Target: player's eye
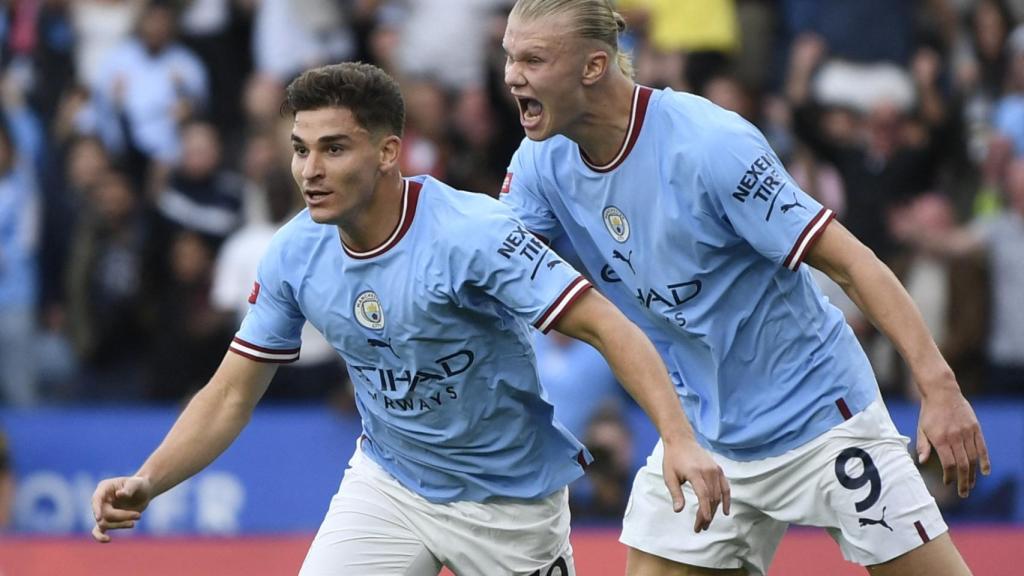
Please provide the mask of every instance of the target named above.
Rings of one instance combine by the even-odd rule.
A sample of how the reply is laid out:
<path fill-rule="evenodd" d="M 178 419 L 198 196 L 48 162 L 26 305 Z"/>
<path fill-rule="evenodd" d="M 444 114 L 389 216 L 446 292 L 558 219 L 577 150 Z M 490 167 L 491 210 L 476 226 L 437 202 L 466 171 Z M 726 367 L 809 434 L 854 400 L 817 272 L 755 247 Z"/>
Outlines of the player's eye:
<path fill-rule="evenodd" d="M 537 57 L 531 57 L 527 60 L 529 64 L 534 65 L 539 64 L 543 62 L 543 60 Z"/>
<path fill-rule="evenodd" d="M 333 155 L 341 154 L 344 150 L 342 146 L 335 144 L 334 145 L 330 145 L 328 148 L 328 152 Z"/>
<path fill-rule="evenodd" d="M 296 155 L 303 157 L 307 155 L 308 151 L 305 147 L 296 145 L 297 146 L 293 146 L 293 149 Z"/>

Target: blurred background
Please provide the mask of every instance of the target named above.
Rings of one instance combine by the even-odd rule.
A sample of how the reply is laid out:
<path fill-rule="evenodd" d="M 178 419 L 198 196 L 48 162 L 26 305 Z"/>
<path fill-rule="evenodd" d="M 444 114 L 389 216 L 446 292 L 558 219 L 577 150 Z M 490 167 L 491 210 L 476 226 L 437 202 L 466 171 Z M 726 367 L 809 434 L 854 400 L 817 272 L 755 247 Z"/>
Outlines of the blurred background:
<path fill-rule="evenodd" d="M 495 196 L 522 134 L 515 105 L 504 88 L 501 37 L 511 0 L 0 0 L 0 574 L 90 574 L 116 556 L 118 548 L 87 545 L 89 498 L 97 479 L 132 472 L 161 439 L 182 405 L 212 375 L 244 313 L 259 257 L 276 229 L 303 205 L 289 173 L 291 118 L 280 113 L 284 85 L 307 67 L 350 59 L 377 63 L 399 79 L 408 105 L 402 173 L 434 175 L 459 188 Z M 965 501 L 943 484 L 936 465 L 922 471 L 976 574 L 1012 574 L 1024 540 L 1024 104 L 1024 0 L 620 0 L 615 4 L 631 24 L 621 43 L 633 55 L 640 84 L 698 93 L 758 125 L 796 180 L 893 268 L 912 295 L 983 424 L 995 470 Z M 157 574 L 186 555 L 210 551 L 216 573 L 196 564 L 185 573 L 250 574 L 294 573 L 338 483 L 360 427 L 348 380 L 337 356 L 314 331 L 305 331 L 300 363 L 281 369 L 248 430 L 211 468 L 156 501 L 135 532 L 119 540 L 146 547 L 136 574 Z M 598 460 L 571 492 L 581 574 L 621 573 L 622 548 L 614 543 L 633 475 L 657 437 L 593 349 L 556 334 L 536 340 L 542 378 L 561 420 L 588 445 Z M 822 288 L 841 309 L 868 352 L 898 428 L 913 439 L 917 419 L 915 390 L 900 359 L 836 286 L 821 277 Z M 775 574 L 861 572 L 842 562 L 833 542 L 815 531 L 787 536 Z M 985 558 L 1000 558 L 1002 568 L 978 568 Z"/>

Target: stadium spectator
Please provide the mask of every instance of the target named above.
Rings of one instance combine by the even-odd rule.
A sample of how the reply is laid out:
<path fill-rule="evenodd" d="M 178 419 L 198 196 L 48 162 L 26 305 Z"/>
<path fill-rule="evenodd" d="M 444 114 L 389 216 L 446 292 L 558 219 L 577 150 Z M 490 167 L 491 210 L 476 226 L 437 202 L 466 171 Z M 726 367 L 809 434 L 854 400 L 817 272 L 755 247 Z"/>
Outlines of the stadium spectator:
<path fill-rule="evenodd" d="M 618 406 L 609 405 L 596 412 L 588 422 L 583 439 L 584 443 L 594 456 L 594 460 L 585 477 L 577 482 L 570 493 L 570 504 L 574 519 L 620 522 L 625 512 L 628 500 L 632 457 L 632 436 Z"/>
<path fill-rule="evenodd" d="M 977 93 L 991 103 L 1002 94 L 1009 64 L 1010 53 L 1007 49 L 1007 41 L 1016 21 L 1005 0 L 979 0 L 971 3 L 966 22 L 967 32 L 959 35 L 956 47 L 956 59 L 954 67 L 955 79 L 959 89 L 967 93 Z"/>
<path fill-rule="evenodd" d="M 479 89 L 484 83 L 484 57 L 488 33 L 487 22 L 493 9 L 508 4 L 507 0 L 417 0 L 401 2 L 406 11 L 401 30 L 402 42 L 398 47 L 397 58 L 399 78 L 428 78 L 436 82 L 441 91 L 455 93 L 468 89 Z M 438 30 L 459 30 L 458 49 L 452 50 L 450 37 L 444 34 L 437 34 Z M 405 88 L 406 93 L 411 94 L 416 91 L 411 88 Z"/>
<path fill-rule="evenodd" d="M 153 357 L 149 364 L 147 395 L 149 399 L 161 402 L 174 402 L 190 396 L 203 386 L 222 358 L 221 352 L 230 340 L 234 327 L 223 313 L 213 306 L 210 299 L 214 252 L 210 245 L 194 232 L 179 230 L 171 240 L 169 258 L 170 273 L 167 281 L 162 283 L 156 298 L 155 323 L 161 328 L 151 339 Z"/>
<path fill-rule="evenodd" d="M 164 185 L 159 188 L 154 202 L 161 221 L 161 233 L 173 235 L 179 230 L 188 230 L 202 235 L 212 249 L 216 249 L 230 233 L 237 229 L 241 222 L 244 197 L 243 181 L 240 175 L 224 168 L 222 156 L 222 143 L 214 125 L 205 121 L 191 120 L 181 128 L 182 154 L 180 162 L 169 174 Z"/>
<path fill-rule="evenodd" d="M 175 164 L 180 155 L 179 123 L 204 107 L 207 99 L 207 74 L 200 60 L 189 50 L 177 42 L 176 12 L 170 4 L 162 0 L 151 0 L 140 14 L 136 35 L 111 50 L 101 64 L 91 89 L 98 117 L 96 129 L 107 145 L 129 159 L 132 164 L 128 166 L 138 184 L 143 182 L 150 161 L 165 165 Z"/>
<path fill-rule="evenodd" d="M 44 204 L 42 235 L 41 297 L 44 308 L 63 306 L 65 299 L 65 272 L 71 246 L 72 235 L 77 217 L 87 204 L 91 191 L 111 168 L 110 159 L 101 141 L 92 137 L 77 137 L 66 143 L 66 151 L 58 155 L 64 158 L 63 170 L 57 170 L 59 178 L 50 181 L 44 189 L 47 195 Z"/>
<path fill-rule="evenodd" d="M 975 164 L 981 164 L 987 152 L 987 146 L 993 134 L 993 113 L 996 101 L 1003 95 L 1008 68 L 1009 55 L 1007 40 L 1015 20 L 1005 0 L 981 0 L 972 3 L 966 18 L 966 31 L 960 31 L 953 46 L 953 66 L 952 75 L 957 107 L 961 111 L 962 119 L 966 129 L 966 144 L 969 156 Z"/>
<path fill-rule="evenodd" d="M 269 213 L 270 202 L 268 198 L 271 179 L 280 180 L 278 173 L 287 172 L 287 159 L 282 156 L 283 151 L 272 130 L 252 131 L 247 137 L 241 161 L 241 175 L 243 182 L 243 209 L 242 218 L 243 226 L 274 221 Z M 233 235 L 242 230 L 237 230 Z"/>
<path fill-rule="evenodd" d="M 848 110 L 824 108 L 813 100 L 807 85 L 815 68 L 828 48 L 815 36 L 803 36 L 794 45 L 787 94 L 793 107 L 795 133 L 816 155 L 834 165 L 842 177 L 846 196 L 843 224 L 885 262 L 894 256 L 895 246 L 884 217 L 890 210 L 927 189 L 933 181 L 938 159 L 939 125 L 929 124 L 930 132 L 924 139 L 914 138 L 913 125 L 905 110 L 888 100 L 876 101 L 862 117 Z M 934 75 L 927 80 L 935 82 Z"/>
<path fill-rule="evenodd" d="M 1002 97 L 995 103 L 994 120 L 994 129 L 1003 136 L 1011 140 L 1014 148 L 1014 155 L 1018 157 L 1024 157 L 1024 25 L 1020 25 L 1013 33 L 1008 43 L 1008 63 L 1005 82 L 1005 91 Z"/>
<path fill-rule="evenodd" d="M 366 57 L 368 61 L 373 62 L 392 75 L 399 76 L 398 54 L 399 48 L 403 41 L 402 28 L 406 15 L 401 3 L 389 2 L 380 3 L 375 0 L 371 0 L 369 4 L 382 4 L 368 14 L 360 15 L 365 25 L 365 35 L 364 46 L 361 51 Z"/>
<path fill-rule="evenodd" d="M 30 9 L 34 3 L 36 12 L 33 21 L 35 28 L 34 33 L 28 35 L 32 40 L 22 45 L 22 49 L 29 49 L 15 58 L 23 58 L 31 63 L 31 85 L 28 91 L 28 99 L 36 113 L 43 118 L 52 118 L 57 110 L 61 96 L 75 83 L 75 46 L 70 4 L 70 0 L 43 0 L 39 2 L 21 2 L 18 10 Z"/>
<path fill-rule="evenodd" d="M 282 84 L 286 83 L 306 67 L 345 60 L 355 51 L 355 40 L 349 25 L 346 3 L 332 0 L 253 0 L 247 4 L 254 5 L 252 41 L 252 54 L 256 73 L 269 76 Z"/>
<path fill-rule="evenodd" d="M 498 124 L 486 90 L 482 88 L 466 89 L 458 94 L 452 113 L 451 157 L 447 167 L 451 184 L 461 189 L 476 191 L 494 191 L 500 186 L 500 178 L 507 158 L 502 156 L 501 141 L 497 134 Z"/>
<path fill-rule="evenodd" d="M 147 0 L 74 0 L 70 4 L 75 40 L 75 66 L 78 83 L 85 86 L 94 86 L 99 84 L 102 64 L 108 59 L 110 53 L 129 38 Z"/>
<path fill-rule="evenodd" d="M 450 153 L 448 135 L 449 124 L 448 107 L 448 96 L 439 84 L 429 79 L 407 79 L 403 84 L 403 95 L 406 101 L 407 122 L 402 151 L 401 166 L 403 173 L 416 174 L 427 174 L 437 178 L 446 178 L 447 162 Z"/>
<path fill-rule="evenodd" d="M 759 124 L 760 111 L 757 107 L 755 100 L 747 89 L 742 85 L 737 77 L 731 74 L 722 72 L 710 75 L 704 82 L 701 95 L 722 108 L 735 112 L 753 124 Z"/>
<path fill-rule="evenodd" d="M 90 191 L 86 206 L 76 223 L 67 275 L 68 329 L 82 368 L 80 379 L 81 399 L 92 401 L 140 401 L 146 396 L 143 384 L 149 343 L 153 336 L 151 302 L 154 295 L 146 290 L 144 273 L 148 236 L 140 214 L 140 196 L 125 175 L 113 172 L 102 177 Z"/>
<path fill-rule="evenodd" d="M 0 118 L 0 392 L 6 405 L 21 407 L 31 406 L 37 402 L 36 376 L 32 351 L 38 296 L 38 240 L 40 221 L 40 202 L 34 171 L 27 156 L 15 148 L 15 141 L 4 120 Z"/>
<path fill-rule="evenodd" d="M 989 321 L 989 290 L 984 259 L 980 255 L 952 260 L 944 259 L 918 247 L 913 247 L 895 260 L 894 269 L 921 313 L 943 356 L 953 370 L 965 394 L 972 395 L 982 389 L 985 339 Z M 939 237 L 955 232 L 956 216 L 950 199 L 933 192 L 917 198 L 908 206 L 893 212 L 890 228 L 897 230 L 903 226 L 920 226 Z M 912 399 L 919 396 L 909 374 L 904 369 L 895 349 L 889 346 L 890 356 L 889 365 L 877 367 L 882 370 L 888 369 L 897 374 L 891 381 L 898 382 L 901 394 Z M 907 232 L 896 232 L 896 238 L 906 237 Z"/>
<path fill-rule="evenodd" d="M 182 36 L 182 43 L 191 49 L 203 63 L 209 78 L 209 116 L 225 141 L 235 145 L 244 135 L 243 111 L 238 105 L 247 78 L 252 68 L 249 16 L 237 0 L 195 0 L 183 3 L 180 21 Z"/>
<path fill-rule="evenodd" d="M 987 257 L 991 281 L 991 302 L 990 327 L 987 337 L 988 373 L 983 391 L 990 394 L 1019 395 L 1024 391 L 1024 308 L 1020 304 L 1020 295 L 1024 293 L 1024 219 L 1024 159 L 1016 159 L 1008 166 L 1005 180 L 1007 208 L 1001 214 L 979 218 L 968 227 L 953 231 L 931 228 L 917 213 L 915 221 L 906 223 L 904 233 L 907 238 L 924 249 L 952 257 L 968 257 L 982 254 Z"/>
<path fill-rule="evenodd" d="M 282 136 L 286 136 L 290 129 L 285 118 L 280 115 L 280 106 L 284 96 L 284 85 L 273 77 L 265 74 L 256 73 L 251 75 L 246 82 L 242 97 L 242 108 L 245 114 L 245 124 L 249 134 L 258 133 L 265 133 L 277 135 L 276 144 L 283 158 L 287 158 L 286 152 L 290 153 L 290 149 L 280 142 Z"/>

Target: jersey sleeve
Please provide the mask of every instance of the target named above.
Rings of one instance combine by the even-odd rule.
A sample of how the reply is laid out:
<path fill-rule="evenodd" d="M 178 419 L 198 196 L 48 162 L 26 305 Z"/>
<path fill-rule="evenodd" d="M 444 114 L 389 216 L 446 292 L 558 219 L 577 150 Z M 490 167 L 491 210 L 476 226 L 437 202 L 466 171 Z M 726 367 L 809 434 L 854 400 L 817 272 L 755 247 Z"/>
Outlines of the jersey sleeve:
<path fill-rule="evenodd" d="M 717 216 L 723 219 L 740 236 L 762 255 L 791 270 L 796 270 L 835 214 L 802 190 L 788 173 L 758 130 L 751 125 L 744 123 L 716 133 L 705 145 L 705 157 L 701 176 L 703 185 Z"/>
<path fill-rule="evenodd" d="M 292 290 L 281 275 L 280 253 L 272 247 L 260 263 L 255 283 L 248 299 L 250 307 L 229 348 L 233 352 L 255 361 L 274 363 L 291 363 L 299 358 L 301 339 L 301 330 L 305 320 L 293 296 Z"/>
<path fill-rule="evenodd" d="M 541 190 L 541 178 L 534 161 L 534 151 L 529 148 L 529 143 L 525 141 L 513 156 L 503 183 L 499 198 L 512 209 L 513 213 L 532 232 L 548 243 L 562 235 L 563 230 Z"/>
<path fill-rule="evenodd" d="M 492 212 L 474 220 L 470 233 L 459 237 L 476 239 L 454 245 L 449 256 L 449 263 L 454 290 L 460 299 L 471 299 L 473 293 L 485 293 L 511 312 L 545 333 L 551 329 L 579 296 L 592 286 L 589 281 L 538 238 L 505 207 L 498 204 Z"/>

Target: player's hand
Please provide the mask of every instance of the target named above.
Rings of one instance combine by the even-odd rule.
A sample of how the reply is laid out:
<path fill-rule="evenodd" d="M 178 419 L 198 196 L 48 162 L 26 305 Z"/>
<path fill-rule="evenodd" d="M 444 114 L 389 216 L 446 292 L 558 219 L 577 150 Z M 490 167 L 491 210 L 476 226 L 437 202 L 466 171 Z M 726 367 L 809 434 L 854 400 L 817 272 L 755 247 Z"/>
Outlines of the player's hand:
<path fill-rule="evenodd" d="M 916 446 L 920 463 L 925 463 L 929 459 L 933 446 L 943 468 L 943 483 L 949 485 L 956 478 L 958 495 L 964 499 L 975 485 L 978 469 L 985 475 L 990 474 L 990 459 L 980 425 L 973 410 L 958 388 L 952 389 L 945 388 L 933 392 L 922 398 L 922 402 Z"/>
<path fill-rule="evenodd" d="M 109 542 L 112 538 L 106 533 L 110 530 L 133 528 L 153 496 L 153 487 L 147 478 L 135 476 L 112 478 L 101 481 L 94 492 L 92 499 L 92 507 L 96 524 L 91 532 L 96 541 L 103 543 Z"/>
<path fill-rule="evenodd" d="M 674 511 L 679 512 L 684 508 L 685 501 L 681 486 L 685 482 L 689 482 L 697 496 L 699 509 L 696 515 L 694 531 L 699 532 L 708 529 L 720 503 L 724 514 L 728 515 L 730 511 L 730 488 L 723 472 L 711 456 L 692 439 L 674 441 L 666 441 L 664 445 L 663 476 L 672 498 Z"/>

